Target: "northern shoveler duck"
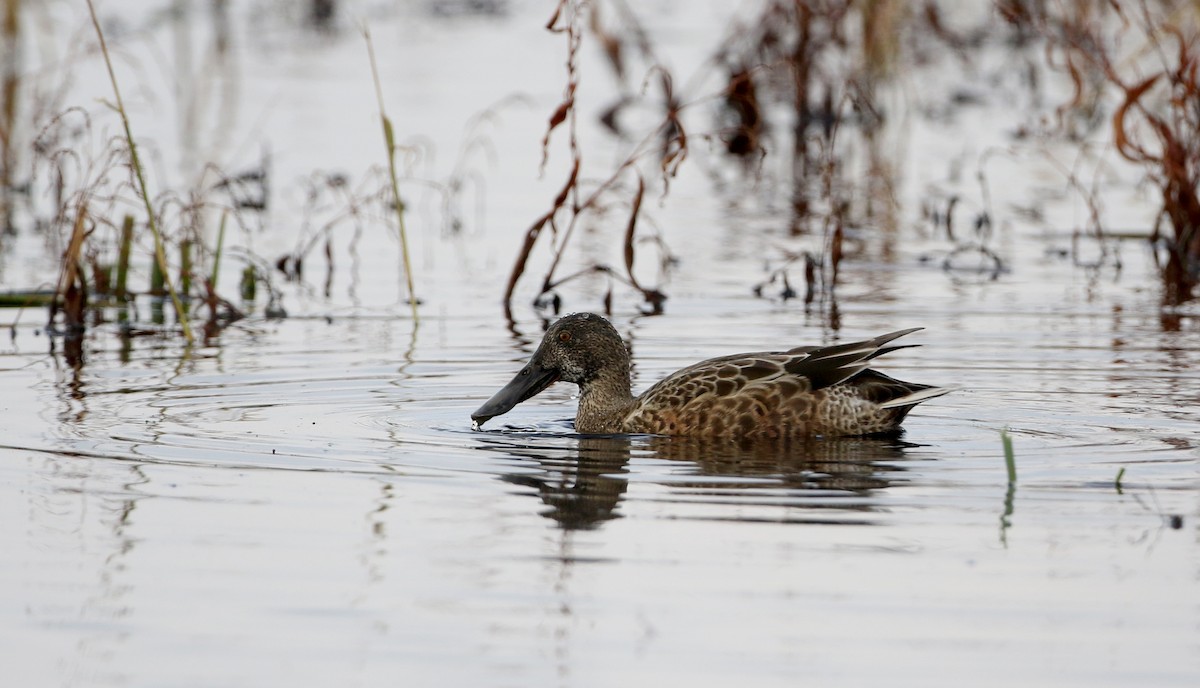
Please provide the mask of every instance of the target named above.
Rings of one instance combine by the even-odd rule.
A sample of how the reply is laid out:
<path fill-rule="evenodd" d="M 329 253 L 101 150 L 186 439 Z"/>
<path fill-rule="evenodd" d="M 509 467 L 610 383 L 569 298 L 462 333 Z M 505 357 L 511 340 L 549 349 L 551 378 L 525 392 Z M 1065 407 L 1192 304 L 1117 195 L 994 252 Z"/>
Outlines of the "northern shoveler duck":
<path fill-rule="evenodd" d="M 886 346 L 892 341 L 922 328 L 900 330 L 864 341 L 820 347 L 798 347 L 787 351 L 738 354 L 703 361 L 673 373 L 636 397 L 631 394 L 630 355 L 616 329 L 600 315 L 585 313 L 566 316 L 552 324 L 525 368 L 472 415 L 476 428 L 560 380 L 579 384 L 580 392 L 575 428 L 583 434 L 635 433 L 713 437 L 762 438 L 863 435 L 896 431 L 913 406 L 951 390 L 900 381 L 867 368 L 870 360 L 905 346 Z"/>

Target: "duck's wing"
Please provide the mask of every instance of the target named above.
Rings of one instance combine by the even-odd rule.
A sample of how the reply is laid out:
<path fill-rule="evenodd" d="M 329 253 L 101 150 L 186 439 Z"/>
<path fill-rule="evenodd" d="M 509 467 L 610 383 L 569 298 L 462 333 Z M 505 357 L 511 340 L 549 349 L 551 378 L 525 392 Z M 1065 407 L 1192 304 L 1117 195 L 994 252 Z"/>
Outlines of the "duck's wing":
<path fill-rule="evenodd" d="M 677 371 L 655 384 L 639 397 L 639 402 L 676 407 L 704 394 L 728 396 L 751 384 L 767 384 L 775 380 L 787 379 L 799 391 L 811 391 L 835 385 L 867 369 L 870 361 L 879 356 L 911 345 L 886 345 L 891 341 L 923 328 L 911 328 L 893 332 L 868 340 L 837 345 L 797 347 L 784 352 L 761 352 L 736 354 L 705 360 Z"/>
<path fill-rule="evenodd" d="M 698 397 L 706 395 L 727 396 L 736 392 L 750 382 L 774 378 L 787 375 L 787 365 L 797 359 L 797 355 L 780 352 L 758 352 L 737 354 L 706 360 L 679 370 L 656 383 L 638 397 L 639 405 L 654 407 L 678 408 Z"/>
<path fill-rule="evenodd" d="M 658 382 L 637 398 L 626 424 L 637 431 L 675 433 L 695 432 L 691 425 L 723 425 L 748 417 L 754 423 L 766 416 L 779 416 L 777 423 L 804 423 L 821 396 L 812 393 L 833 386 L 865 372 L 873 358 L 904 346 L 887 346 L 890 342 L 919 328 L 891 332 L 869 340 L 822 347 L 800 347 L 784 352 L 767 352 L 736 354 L 703 361 L 683 369 Z M 892 379 L 879 375 L 870 378 L 872 395 L 880 397 L 875 403 L 885 402 L 924 390 L 926 386 L 915 386 L 900 393 L 881 381 Z M 928 394 L 912 400 L 912 405 L 928 398 Z"/>

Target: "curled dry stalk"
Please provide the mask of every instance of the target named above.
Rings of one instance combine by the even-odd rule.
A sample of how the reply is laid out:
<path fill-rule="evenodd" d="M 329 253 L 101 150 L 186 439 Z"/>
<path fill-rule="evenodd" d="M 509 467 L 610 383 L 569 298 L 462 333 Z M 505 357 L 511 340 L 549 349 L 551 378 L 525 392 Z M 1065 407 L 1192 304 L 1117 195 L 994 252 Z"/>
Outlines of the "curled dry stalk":
<path fill-rule="evenodd" d="M 478 164 L 480 158 L 493 170 L 498 166 L 498 156 L 493 138 L 492 128 L 499 124 L 503 110 L 517 105 L 528 106 L 531 98 L 523 94 L 511 94 L 499 100 L 473 115 L 467 121 L 452 171 L 441 187 L 442 215 L 445 236 L 459 237 L 466 226 L 464 193 L 470 189 L 473 195 L 475 218 L 475 232 L 483 233 L 486 225 L 486 176 Z"/>
<path fill-rule="evenodd" d="M 898 0 L 859 3 L 852 0 L 768 0 L 747 24 L 734 25 L 697 76 L 702 82 L 711 68 L 727 71 L 729 78 L 718 92 L 685 104 L 677 94 L 672 75 L 655 57 L 645 34 L 624 2 L 611 3 L 624 26 L 622 31 L 608 29 L 596 18 L 597 3 L 560 0 L 547 28 L 568 38 L 567 81 L 564 97 L 551 116 L 543 142 L 543 168 L 554 130 L 566 127 L 571 157 L 570 171 L 551 208 L 529 227 L 503 297 L 507 309 L 532 251 L 547 227 L 556 240 L 550 270 L 543 281 L 542 295 L 560 282 L 553 277 L 581 214 L 596 210 L 601 195 L 613 190 L 629 169 L 650 151 L 657 152 L 665 195 L 673 176 L 689 154 L 689 139 L 716 141 L 748 170 L 760 175 L 773 138 L 790 139 L 791 176 L 788 200 L 793 210 L 788 230 L 794 235 L 821 235 L 820 264 L 810 266 L 809 275 L 821 274 L 822 290 L 831 293 L 837 280 L 847 230 L 854 224 L 857 205 L 873 220 L 872 193 L 857 193 L 857 169 L 844 163 L 858 139 L 838 141 L 837 130 L 844 125 L 856 127 L 871 159 L 866 188 L 890 193 L 886 166 L 879 163 L 877 134 L 884 116 L 874 103 L 876 86 L 889 76 L 914 15 Z M 577 76 L 576 63 L 583 25 L 590 25 L 618 79 L 624 84 L 632 54 L 647 63 L 647 83 L 653 82 L 662 95 L 662 120 L 648 139 L 642 142 L 593 193 L 584 193 L 580 187 L 580 157 L 575 135 Z M 694 134 L 686 130 L 680 118 L 684 109 L 705 101 L 723 105 L 721 128 L 715 133 Z M 601 116 L 601 122 L 617 136 L 627 136 L 616 115 L 638 98 L 625 94 Z M 662 294 L 639 286 L 631 273 L 631 232 L 625 232 L 626 274 L 652 305 Z M 767 115 L 781 103 L 794 111 L 787 124 L 770 122 Z M 638 180 L 631 224 L 635 223 L 645 175 Z M 885 208 L 895 209 L 894 197 Z M 810 280 L 810 292 L 818 286 Z"/>
<path fill-rule="evenodd" d="M 503 300 L 506 315 L 511 319 L 511 301 L 517 285 L 526 270 L 529 258 L 544 229 L 549 228 L 558 241 L 538 296 L 539 300 L 563 283 L 580 275 L 598 272 L 609 274 L 640 292 L 655 314 L 661 313 L 666 297 L 660 290 L 642 285 L 633 273 L 636 227 L 645 190 L 644 178 L 636 170 L 637 162 L 652 150 L 652 141 L 660 140 L 660 167 L 664 180 L 674 175 L 687 154 L 687 139 L 679 119 L 680 106 L 670 91 L 670 75 L 659 67 L 668 104 L 665 120 L 621 162 L 610 176 L 585 195 L 580 186 L 582 159 L 577 137 L 575 95 L 578 84 L 577 60 L 582 38 L 581 6 L 573 0 L 560 0 L 546 28 L 551 32 L 565 34 L 568 45 L 567 71 L 568 80 L 563 99 L 551 115 L 542 143 L 543 150 L 542 169 L 548 160 L 550 141 L 555 130 L 565 123 L 568 131 L 567 138 L 572 163 L 567 178 L 548 211 L 537 218 L 527 231 L 507 284 Z M 625 277 L 621 278 L 608 266 L 596 265 L 556 281 L 555 275 L 580 219 L 589 211 L 596 211 L 605 195 L 612 190 L 631 168 L 638 179 L 623 243 Z M 566 227 L 560 230 L 559 217 L 564 209 L 568 214 Z M 606 308 L 611 307 L 611 292 L 605 297 Z"/>
<path fill-rule="evenodd" d="M 1134 3 L 1112 0 L 1106 6 L 1115 16 L 1096 18 L 1078 8 L 1063 8 L 1056 15 L 1054 7 L 1028 9 L 1017 18 L 1045 37 L 1049 50 L 1059 50 L 1076 90 L 1066 108 L 1082 102 L 1085 82 L 1079 75 L 1084 66 L 1101 75 L 1103 82 L 1120 90 L 1120 104 L 1112 115 L 1111 124 L 1114 146 L 1121 157 L 1145 170 L 1148 179 L 1160 190 L 1162 202 L 1152 241 L 1165 245 L 1167 258 L 1162 270 L 1165 304 L 1176 305 L 1191 298 L 1200 281 L 1200 138 L 1195 133 L 1200 130 L 1200 30 L 1195 11 L 1183 2 L 1166 2 L 1152 6 L 1145 0 Z M 1131 59 L 1113 55 L 1111 46 L 1139 31 L 1144 48 Z M 1152 71 L 1147 77 L 1141 70 L 1127 77 L 1128 63 Z M 1160 231 L 1163 219 L 1172 227 L 1172 237 L 1163 237 Z M 1115 27 L 1111 33 L 1105 33 L 1106 27 Z"/>
<path fill-rule="evenodd" d="M 87 0 L 90 15 L 100 46 L 113 89 L 116 109 L 121 119 L 128 148 L 130 163 L 136 179 L 138 192 L 143 201 L 147 214 L 147 221 L 153 237 L 155 246 L 155 260 L 164 277 L 165 285 L 172 302 L 187 343 L 190 347 L 195 342 L 187 311 L 170 278 L 163 240 L 152 204 L 142 165 L 139 158 L 128 115 L 124 107 L 104 35 L 97 18 L 92 0 Z"/>
<path fill-rule="evenodd" d="M 371 68 L 379 109 L 382 129 L 388 162 L 388 167 L 394 206 L 396 213 L 408 294 L 414 323 L 418 322 L 417 298 L 415 293 L 412 269 L 406 233 L 404 214 L 405 206 L 399 192 L 398 175 L 396 164 L 396 146 L 393 126 L 385 111 L 384 102 L 374 49 L 368 28 L 363 26 L 362 31 L 369 55 Z"/>
<path fill-rule="evenodd" d="M 1173 33 L 1179 42 L 1179 63 L 1174 70 L 1161 72 L 1133 86 L 1123 86 L 1125 101 L 1113 116 L 1113 125 L 1118 150 L 1124 158 L 1152 170 L 1151 176 L 1160 189 L 1163 199 L 1159 217 L 1167 219 L 1173 231 L 1173 237 L 1164 240 L 1168 255 L 1163 277 L 1167 288 L 1166 301 L 1173 305 L 1190 299 L 1200 279 L 1200 150 L 1196 140 L 1200 119 L 1196 106 L 1200 99 L 1200 82 L 1197 78 L 1197 56 L 1189 53 L 1196 40 L 1187 41 L 1181 33 Z M 1191 106 L 1169 118 L 1160 117 L 1142 104 L 1142 97 L 1165 75 L 1174 101 L 1191 100 Z M 1159 149 L 1153 152 L 1136 141 L 1130 134 L 1131 125 L 1126 121 L 1131 111 L 1136 111 L 1150 127 L 1159 142 Z M 1153 240 L 1162 240 L 1160 222 L 1156 222 Z"/>
<path fill-rule="evenodd" d="M 388 188 L 375 191 L 374 179 L 369 178 L 352 189 L 350 178 L 343 174 L 315 171 L 305 181 L 304 214 L 296 246 L 293 250 L 277 258 L 274 266 L 290 280 L 299 280 L 304 271 L 305 262 L 312 251 L 323 244 L 330 270 L 328 274 L 332 276 L 332 235 L 335 229 L 350 221 L 354 228 L 350 250 L 355 251 L 362 234 L 362 228 L 368 210 L 377 204 L 382 196 L 385 200 L 378 204 L 386 208 L 391 198 L 390 178 L 386 184 Z M 370 185 L 370 192 L 364 191 L 366 185 Z"/>

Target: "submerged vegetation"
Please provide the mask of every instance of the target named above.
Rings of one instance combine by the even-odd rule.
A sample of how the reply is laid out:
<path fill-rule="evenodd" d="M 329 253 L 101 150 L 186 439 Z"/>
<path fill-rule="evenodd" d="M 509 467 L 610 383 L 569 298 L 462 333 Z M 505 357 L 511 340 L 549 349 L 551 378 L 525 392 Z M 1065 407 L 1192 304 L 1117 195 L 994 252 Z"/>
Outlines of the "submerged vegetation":
<path fill-rule="evenodd" d="M 994 235 L 1035 210 L 1009 208 L 992 200 L 984 168 L 997 156 L 1073 147 L 1082 158 L 1133 169 L 1161 201 L 1158 216 L 1118 234 L 1148 237 L 1159 261 L 1164 305 L 1177 305 L 1193 298 L 1200 279 L 1200 55 L 1200 13 L 1193 2 L 1120 0 L 1051 4 L 998 0 L 982 15 L 948 3 L 889 0 L 765 0 L 735 21 L 688 74 L 670 66 L 634 8 L 615 0 L 559 0 L 545 28 L 564 41 L 562 98 L 547 114 L 541 146 L 542 170 L 558 177 L 549 203 L 517 235 L 513 262 L 500 292 L 507 313 L 529 292 L 537 309 L 558 313 L 577 279 L 601 277 L 598 297 L 609 313 L 618 294 L 632 293 L 648 314 L 665 312 L 669 274 L 678 261 L 667 240 L 679 233 L 654 224 L 654 205 L 672 204 L 671 183 L 685 169 L 703 172 L 731 207 L 759 204 L 772 224 L 744 230 L 770 233 L 763 278 L 746 287 L 759 297 L 798 301 L 835 322 L 843 262 L 890 252 L 906 227 L 946 248 L 930 266 L 983 280 L 999 279 L 1011 259 L 994 246 Z M 384 108 L 383 88 L 367 32 L 368 54 L 388 163 L 358 178 L 319 170 L 302 180 L 302 219 L 293 250 L 268 258 L 228 236 L 247 236 L 271 222 L 267 211 L 281 202 L 264 142 L 261 164 L 235 173 L 203 159 L 193 180 L 156 193 L 136 125 L 128 119 L 100 20 L 93 15 L 94 37 L 108 66 L 122 136 L 105 138 L 93 112 L 61 102 L 65 87 L 23 102 L 21 49 L 22 3 L 0 3 L 0 251 L 15 231 L 45 232 L 49 249 L 59 255 L 58 277 L 3 295 L 6 305 L 49 307 L 50 331 L 76 342 L 90 326 L 116 318 L 125 334 L 192 335 L 191 319 L 203 320 L 206 340 L 253 311 L 254 297 L 267 292 L 266 317 L 284 316 L 276 280 L 301 282 L 314 252 L 325 255 L 325 297 L 332 289 L 336 235 L 348 237 L 352 254 L 363 233 L 378 225 L 396 228 L 406 297 L 414 321 L 418 313 L 401 184 L 415 183 L 441 196 L 445 238 L 461 239 L 467 221 L 460 205 L 467 187 L 481 205 L 485 181 L 462 160 L 490 149 L 475 126 L 448 180 L 412 171 L 433 155 L 420 144 L 401 144 Z M 1011 137 L 1012 150 L 980 152 L 978 199 L 927 188 L 917 208 L 902 195 L 905 122 L 913 116 L 936 119 L 972 104 L 972 93 L 952 93 L 944 104 L 912 95 L 912 79 L 960 65 L 977 73 L 996 52 L 1013 56 L 1003 67 L 1027 84 L 1032 102 L 1045 104 Z M 1070 165 L 1055 162 L 1089 212 L 1084 226 L 1054 228 L 1099 245 L 1103 264 L 1113 237 L 1099 184 Z M 335 31 L 337 2 L 313 3 L 306 20 L 322 33 Z M 590 155 L 596 139 L 580 133 L 587 117 L 595 117 L 617 156 Z M 617 85 L 615 98 L 600 89 L 595 70 L 580 69 L 589 55 L 599 55 Z M 220 273 L 238 277 L 241 305 L 220 295 Z M 601 226 L 613 258 L 578 240 Z M 596 94 L 610 104 L 597 111 L 580 105 Z M 152 305 L 149 325 L 137 312 L 139 299 Z M 176 323 L 168 328 L 162 310 L 169 299 Z M 492 120 L 488 109 L 474 123 Z"/>

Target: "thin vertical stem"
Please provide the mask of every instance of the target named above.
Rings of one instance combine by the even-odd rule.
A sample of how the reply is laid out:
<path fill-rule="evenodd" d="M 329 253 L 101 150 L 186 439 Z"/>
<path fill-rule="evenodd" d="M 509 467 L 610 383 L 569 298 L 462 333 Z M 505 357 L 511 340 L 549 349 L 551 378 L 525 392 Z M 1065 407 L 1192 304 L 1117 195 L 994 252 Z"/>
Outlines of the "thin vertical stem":
<path fill-rule="evenodd" d="M 0 9 L 0 49 L 0 91 L 0 233 L 8 233 L 11 229 L 14 167 L 16 163 L 16 151 L 17 141 L 15 135 L 17 112 L 17 105 L 21 79 L 20 61 L 21 49 L 20 43 L 19 0 L 0 0 L 4 4 Z"/>
<path fill-rule="evenodd" d="M 372 42 L 369 31 L 364 25 L 363 35 L 366 42 L 379 109 L 382 128 L 387 154 L 390 181 L 397 218 L 407 288 L 414 322 L 418 321 L 417 299 L 415 291 L 404 218 L 404 204 L 399 193 L 395 154 L 396 150 L 393 126 L 385 111 L 382 89 Z"/>
<path fill-rule="evenodd" d="M 134 216 L 126 214 L 124 218 L 121 231 L 117 269 L 115 294 L 118 299 L 125 300 L 128 296 L 128 271 L 132 244 L 134 225 Z"/>
<path fill-rule="evenodd" d="M 98 21 L 92 0 L 87 0 L 90 16 L 97 35 L 113 89 L 116 107 L 121 119 L 129 150 L 130 160 L 147 213 L 148 224 L 154 240 L 156 261 L 163 275 L 166 288 L 171 298 L 188 346 L 194 344 L 194 337 L 186 310 L 169 277 L 164 244 L 153 208 L 143 170 L 138 154 L 129 119 L 123 104 L 118 85 L 103 33 Z"/>

